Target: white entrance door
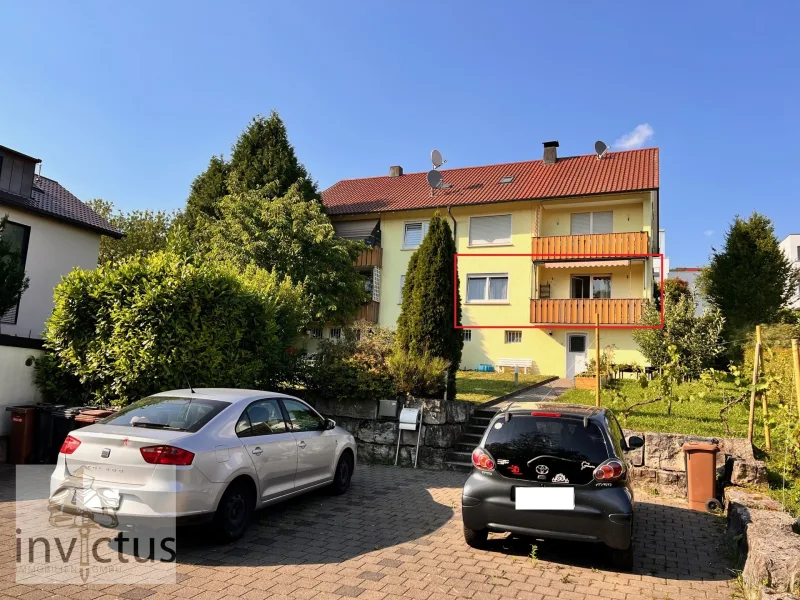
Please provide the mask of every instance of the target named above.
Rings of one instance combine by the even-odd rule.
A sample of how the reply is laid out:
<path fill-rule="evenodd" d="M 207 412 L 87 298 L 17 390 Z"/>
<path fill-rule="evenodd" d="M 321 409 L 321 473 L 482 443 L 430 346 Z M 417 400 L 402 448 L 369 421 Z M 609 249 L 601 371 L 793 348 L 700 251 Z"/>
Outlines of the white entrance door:
<path fill-rule="evenodd" d="M 587 362 L 587 336 L 584 334 L 567 334 L 567 361 L 566 378 L 572 378 L 586 370 Z"/>

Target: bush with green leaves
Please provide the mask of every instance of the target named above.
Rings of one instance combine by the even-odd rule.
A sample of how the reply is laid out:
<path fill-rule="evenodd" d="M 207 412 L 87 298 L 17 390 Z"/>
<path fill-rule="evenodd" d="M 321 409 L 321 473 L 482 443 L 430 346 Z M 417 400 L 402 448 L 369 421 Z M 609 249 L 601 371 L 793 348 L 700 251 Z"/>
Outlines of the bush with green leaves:
<path fill-rule="evenodd" d="M 306 389 L 313 398 L 328 401 L 366 402 L 393 397 L 395 393 L 394 385 L 388 368 L 388 359 L 391 354 L 393 345 L 393 334 L 390 330 L 364 322 L 359 322 L 344 330 L 344 336 L 341 340 L 321 339 L 317 351 L 309 362 L 306 373 Z"/>
<path fill-rule="evenodd" d="M 418 354 L 402 350 L 397 350 L 389 357 L 388 366 L 398 392 L 416 397 L 437 397 L 441 396 L 444 381 L 450 369 L 450 362 L 438 356 L 432 356 L 428 353 Z"/>
<path fill-rule="evenodd" d="M 43 335 L 49 355 L 36 361 L 36 379 L 46 399 L 61 402 L 124 405 L 158 391 L 188 387 L 229 387 L 270 389 L 294 382 L 302 355 L 291 347 L 305 318 L 301 289 L 271 273 L 251 267 L 242 272 L 221 263 L 196 262 L 165 251 L 86 271 L 75 269 L 55 289 L 55 307 Z"/>

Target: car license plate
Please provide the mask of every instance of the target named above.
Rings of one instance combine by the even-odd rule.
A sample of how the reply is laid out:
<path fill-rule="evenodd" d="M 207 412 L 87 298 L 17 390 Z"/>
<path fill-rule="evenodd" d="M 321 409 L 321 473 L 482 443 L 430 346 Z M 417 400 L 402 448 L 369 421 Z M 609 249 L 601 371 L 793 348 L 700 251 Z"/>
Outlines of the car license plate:
<path fill-rule="evenodd" d="M 574 510 L 575 506 L 574 488 L 570 487 L 515 487 L 515 508 L 518 510 Z"/>

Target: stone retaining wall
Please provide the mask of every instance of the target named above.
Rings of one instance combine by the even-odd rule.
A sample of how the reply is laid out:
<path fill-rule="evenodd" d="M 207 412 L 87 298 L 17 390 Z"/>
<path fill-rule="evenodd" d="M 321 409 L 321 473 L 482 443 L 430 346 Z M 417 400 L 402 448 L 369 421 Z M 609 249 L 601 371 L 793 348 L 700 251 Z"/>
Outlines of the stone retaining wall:
<path fill-rule="evenodd" d="M 378 418 L 378 402 L 359 403 L 314 401 L 308 398 L 319 412 L 325 416 L 333 419 L 356 438 L 358 449 L 358 460 L 367 463 L 394 464 L 398 437 L 398 419 Z M 423 422 L 419 449 L 418 466 L 425 468 L 443 469 L 445 457 L 454 447 L 474 407 L 473 403 L 430 399 L 414 399 L 405 402 L 404 406 L 416 408 L 423 404 Z M 413 465 L 417 439 L 420 431 L 402 431 L 398 464 L 405 466 Z"/>
<path fill-rule="evenodd" d="M 643 438 L 645 443 L 643 447 L 627 454 L 627 459 L 632 465 L 632 480 L 634 485 L 648 491 L 658 490 L 658 494 L 677 497 L 686 497 L 686 483 L 685 460 L 682 446 L 688 439 L 709 441 L 713 438 L 700 438 L 683 434 L 644 432 L 624 430 L 626 438 L 635 435 Z M 766 467 L 763 461 L 756 460 L 751 444 L 745 438 L 723 438 L 719 440 L 721 450 L 717 457 L 717 467 L 722 480 L 737 485 L 753 485 L 764 484 L 767 480 Z"/>

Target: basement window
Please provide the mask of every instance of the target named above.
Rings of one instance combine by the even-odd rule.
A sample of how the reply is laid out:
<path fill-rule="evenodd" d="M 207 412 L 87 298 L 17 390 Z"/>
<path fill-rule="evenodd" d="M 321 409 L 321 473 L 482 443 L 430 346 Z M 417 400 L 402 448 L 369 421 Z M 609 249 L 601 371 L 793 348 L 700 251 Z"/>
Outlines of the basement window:
<path fill-rule="evenodd" d="M 514 176 L 503 176 L 499 181 L 500 184 L 508 184 L 513 182 L 514 180 Z"/>
<path fill-rule="evenodd" d="M 472 330 L 470 329 L 463 329 L 462 332 L 462 338 L 464 342 L 471 342 L 472 338 Z"/>

